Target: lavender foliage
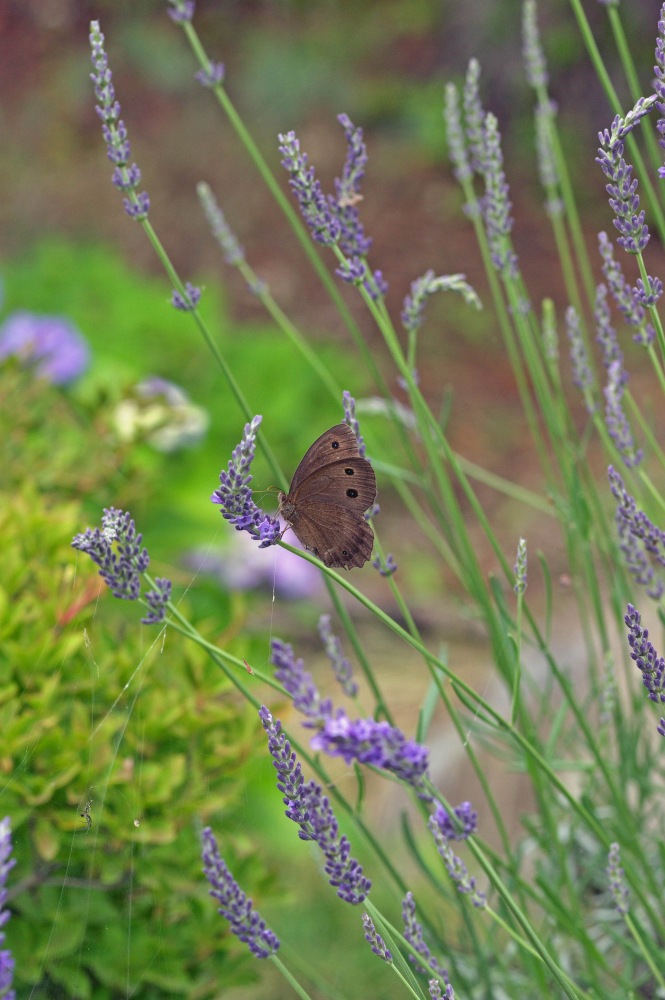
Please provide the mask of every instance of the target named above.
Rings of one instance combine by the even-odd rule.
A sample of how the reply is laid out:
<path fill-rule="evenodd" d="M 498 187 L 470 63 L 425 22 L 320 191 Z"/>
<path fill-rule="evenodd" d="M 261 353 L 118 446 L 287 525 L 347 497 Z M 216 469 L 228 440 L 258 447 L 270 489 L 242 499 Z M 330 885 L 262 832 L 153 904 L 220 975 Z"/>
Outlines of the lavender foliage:
<path fill-rule="evenodd" d="M 311 674 L 304 667 L 304 661 L 300 658 L 296 659 L 292 646 L 278 639 L 273 639 L 271 643 L 271 663 L 276 667 L 275 677 L 292 697 L 295 708 L 308 718 L 309 722 L 304 724 L 311 728 L 323 723 L 332 716 L 333 709 L 331 700 L 322 698 L 314 682 Z"/>
<path fill-rule="evenodd" d="M 141 181 L 141 171 L 135 163 L 130 163 L 131 154 L 126 127 L 120 117 L 120 104 L 116 99 L 107 57 L 104 48 L 104 35 L 100 32 L 99 21 L 92 21 L 90 25 L 90 42 L 92 50 L 92 62 L 96 72 L 90 75 L 93 81 L 98 102 L 96 110 L 102 122 L 102 131 L 107 147 L 107 154 L 114 167 L 112 178 L 114 185 L 125 194 L 124 203 L 125 210 L 129 216 L 139 222 L 147 219 L 150 203 L 147 193 L 136 191 Z"/>
<path fill-rule="evenodd" d="M 220 903 L 218 912 L 229 921 L 232 933 L 248 946 L 251 952 L 258 958 L 267 958 L 276 953 L 280 946 L 279 939 L 267 926 L 253 907 L 252 900 L 242 891 L 219 853 L 217 842 L 211 827 L 206 827 L 203 831 L 203 840 L 202 855 L 204 873 L 211 887 L 210 894 Z"/>
<path fill-rule="evenodd" d="M 435 972 L 447 982 L 448 978 L 447 970 L 439 963 L 424 940 L 422 925 L 416 920 L 416 904 L 412 892 L 408 891 L 402 902 L 403 935 L 406 940 L 423 959 L 424 965 L 418 964 L 410 953 L 408 959 L 415 967 L 418 974 L 426 974 L 430 972 Z"/>
<path fill-rule="evenodd" d="M 392 955 L 385 942 L 377 931 L 373 921 L 368 913 L 363 913 L 363 924 L 365 935 L 365 939 L 371 947 L 372 952 L 384 961 L 388 963 L 392 963 Z"/>
<path fill-rule="evenodd" d="M 112 507 L 104 510 L 102 518 L 102 528 L 87 529 L 85 533 L 76 535 L 72 542 L 72 547 L 89 555 L 95 564 L 100 567 L 100 574 L 116 598 L 131 600 L 136 600 L 140 597 L 141 585 L 140 575 L 147 570 L 150 560 L 147 550 L 142 544 L 142 535 L 136 532 L 135 524 L 129 513 Z M 159 577 L 155 582 L 155 588 L 144 595 L 150 609 L 142 622 L 146 624 L 158 623 L 164 619 L 171 592 L 171 581 Z"/>
<path fill-rule="evenodd" d="M 15 356 L 22 364 L 33 366 L 36 375 L 56 385 L 67 385 L 81 376 L 89 365 L 90 353 L 87 341 L 70 321 L 62 317 L 39 315 L 24 311 L 18 311 L 11 314 L 0 327 L 0 361 Z"/>
<path fill-rule="evenodd" d="M 238 531 L 245 530 L 263 547 L 275 544 L 281 537 L 279 520 L 266 514 L 254 503 L 250 486 L 251 479 L 250 468 L 255 455 L 256 441 L 256 434 L 262 420 L 261 416 L 255 416 L 250 423 L 245 425 L 243 437 L 232 453 L 226 471 L 220 472 L 220 486 L 211 496 L 211 502 L 219 505 L 222 516 L 236 527 Z"/>
<path fill-rule="evenodd" d="M 277 788 L 283 793 L 287 816 L 299 826 L 299 839 L 316 842 L 325 857 L 325 871 L 331 884 L 341 899 L 354 905 L 363 902 L 371 887 L 371 881 L 364 876 L 362 868 L 358 861 L 351 856 L 351 846 L 345 835 L 339 836 L 339 828 L 329 800 L 314 781 L 304 782 L 300 763 L 281 729 L 281 723 L 273 718 L 265 706 L 258 711 L 268 738 L 269 751 L 278 774 Z"/>
<path fill-rule="evenodd" d="M 2 930 L 10 918 L 10 911 L 5 908 L 8 892 L 6 886 L 9 872 L 16 863 L 15 859 L 11 857 L 12 849 L 10 818 L 6 817 L 0 823 L 0 946 L 4 943 L 6 935 Z M 0 948 L 0 996 L 5 1000 L 16 1000 L 16 992 L 11 988 L 15 963 L 11 950 Z"/>
<path fill-rule="evenodd" d="M 335 678 L 346 695 L 353 698 L 358 694 L 358 686 L 353 677 L 353 670 L 350 662 L 344 655 L 341 642 L 332 630 L 330 615 L 325 614 L 320 616 L 318 624 L 318 629 L 321 640 L 332 667 Z"/>
<path fill-rule="evenodd" d="M 608 470 L 611 491 L 617 502 L 615 517 L 620 549 L 623 555 L 626 567 L 636 582 L 645 588 L 648 595 L 655 600 L 659 600 L 665 591 L 665 532 L 655 526 L 643 511 L 638 508 L 635 499 L 627 491 L 620 475 L 611 465 Z"/>

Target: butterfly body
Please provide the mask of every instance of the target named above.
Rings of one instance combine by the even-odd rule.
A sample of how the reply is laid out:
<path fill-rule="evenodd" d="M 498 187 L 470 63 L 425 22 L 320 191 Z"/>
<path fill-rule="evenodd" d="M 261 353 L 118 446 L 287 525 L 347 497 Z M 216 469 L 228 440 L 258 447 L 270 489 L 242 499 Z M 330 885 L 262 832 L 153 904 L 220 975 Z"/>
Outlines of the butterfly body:
<path fill-rule="evenodd" d="M 294 473 L 288 494 L 279 491 L 279 512 L 304 546 L 320 558 L 326 566 L 349 569 L 362 566 L 370 558 L 373 545 L 373 530 L 363 515 L 374 503 L 376 496 L 376 479 L 371 464 L 359 454 L 357 439 L 347 424 L 342 423 L 330 428 L 311 445 Z"/>

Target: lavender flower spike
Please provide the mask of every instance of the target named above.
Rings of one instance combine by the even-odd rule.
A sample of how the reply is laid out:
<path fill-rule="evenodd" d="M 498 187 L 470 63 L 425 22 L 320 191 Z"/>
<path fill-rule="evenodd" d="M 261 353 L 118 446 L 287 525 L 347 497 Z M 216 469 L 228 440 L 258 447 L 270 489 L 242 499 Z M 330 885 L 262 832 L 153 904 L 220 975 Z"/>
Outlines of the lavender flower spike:
<path fill-rule="evenodd" d="M 102 518 L 102 528 L 87 529 L 85 533 L 76 535 L 72 541 L 72 547 L 89 555 L 95 564 L 100 567 L 100 574 L 116 598 L 136 601 L 141 595 L 141 576 L 148 568 L 150 559 L 147 549 L 142 546 L 142 535 L 138 533 L 130 513 L 112 507 L 104 510 Z M 146 624 L 158 623 L 164 619 L 171 592 L 171 583 L 169 579 L 159 578 L 155 582 L 155 589 L 146 593 L 145 597 L 150 609 L 148 615 L 141 621 Z"/>
<path fill-rule="evenodd" d="M 276 953 L 280 946 L 279 940 L 255 911 L 252 902 L 241 889 L 219 854 L 217 842 L 210 826 L 203 829 L 203 842 L 202 855 L 205 875 L 211 886 L 210 893 L 220 904 L 218 912 L 230 922 L 232 933 L 245 943 L 257 958 L 267 958 Z"/>
<path fill-rule="evenodd" d="M 443 115 L 446 127 L 446 135 L 449 157 L 453 165 L 455 176 L 459 182 L 463 183 L 472 177 L 472 171 L 467 152 L 466 141 L 462 125 L 458 90 L 454 84 L 448 83 L 445 89 L 445 101 Z"/>
<path fill-rule="evenodd" d="M 628 630 L 628 641 L 631 651 L 630 655 L 642 673 L 643 684 L 647 690 L 649 699 L 657 703 L 665 703 L 665 660 L 657 651 L 649 639 L 649 631 L 641 627 L 641 615 L 632 604 L 628 604 L 624 621 Z"/>
<path fill-rule="evenodd" d="M 353 677 L 352 665 L 344 655 L 340 640 L 332 631 L 330 615 L 324 614 L 319 617 L 318 631 L 326 653 L 331 663 L 335 677 L 345 694 L 352 698 L 356 696 L 358 691 L 358 686 Z"/>
<path fill-rule="evenodd" d="M 298 201 L 303 219 L 312 232 L 313 237 L 316 241 L 328 246 L 337 244 L 341 233 L 341 223 L 322 191 L 320 183 L 315 177 L 314 168 L 308 165 L 307 154 L 301 153 L 299 141 L 294 132 L 278 135 L 280 142 L 279 149 L 283 156 L 282 164 L 289 173 L 291 178 L 289 183 Z"/>
<path fill-rule="evenodd" d="M 620 847 L 618 843 L 613 842 L 610 847 L 608 858 L 608 865 L 606 872 L 609 877 L 610 883 L 610 890 L 612 894 L 617 911 L 622 915 L 628 914 L 628 902 L 629 892 L 625 882 L 624 871 L 620 865 Z"/>
<path fill-rule="evenodd" d="M 527 585 L 527 546 L 526 539 L 520 538 L 518 544 L 516 563 L 514 567 L 515 581 L 514 588 L 515 592 L 519 595 L 523 594 Z"/>
<path fill-rule="evenodd" d="M 450 846 L 449 841 L 438 822 L 435 815 L 431 815 L 428 826 L 434 838 L 439 853 L 444 863 L 449 876 L 456 884 L 460 893 L 471 895 L 472 904 L 479 909 L 486 907 L 486 895 L 478 889 L 475 877 L 470 876 L 464 862 L 455 854 Z"/>
<path fill-rule="evenodd" d="M 305 784 L 300 764 L 281 728 L 281 723 L 273 718 L 265 706 L 258 712 L 268 737 L 269 750 L 278 773 L 277 787 L 283 794 L 287 817 L 299 825 L 299 836 L 301 840 L 317 842 L 325 858 L 325 872 L 340 898 L 352 904 L 361 903 L 369 893 L 371 882 L 365 877 L 361 865 L 350 855 L 350 844 L 345 835 L 339 836 L 338 825 L 328 798 L 324 796 L 321 787 L 313 781 Z"/>
<path fill-rule="evenodd" d="M 275 544 L 281 537 L 279 520 L 266 514 L 254 502 L 249 484 L 252 478 L 249 472 L 255 454 L 256 434 L 262 420 L 261 416 L 256 416 L 245 426 L 243 438 L 234 450 L 228 463 L 227 470 L 220 473 L 220 486 L 210 498 L 213 503 L 220 505 L 222 516 L 233 524 L 238 531 L 245 530 L 256 540 L 261 548 Z"/>
<path fill-rule="evenodd" d="M 656 100 L 655 94 L 646 99 L 642 97 L 624 119 L 616 115 L 610 130 L 606 129 L 599 133 L 600 146 L 596 160 L 610 182 L 605 187 L 610 196 L 609 203 L 615 214 L 614 224 L 621 234 L 617 241 L 628 253 L 639 254 L 646 246 L 650 237 L 646 224 L 644 210 L 639 211 L 638 180 L 631 177 L 633 167 L 627 164 L 623 156 L 625 138 L 644 115 L 648 113 Z"/>
<path fill-rule="evenodd" d="M 429 971 L 435 972 L 447 982 L 448 976 L 447 971 L 432 954 L 424 939 L 422 925 L 416 920 L 416 904 L 413 895 L 409 890 L 402 901 L 403 936 L 406 940 L 423 959 L 426 967 L 418 964 L 412 955 L 408 956 L 410 962 L 415 966 L 418 973 L 423 974 Z"/>
<path fill-rule="evenodd" d="M 0 928 L 4 927 L 9 919 L 9 910 L 4 909 L 7 901 L 7 876 L 16 863 L 16 859 L 11 857 L 12 847 L 11 829 L 8 815 L 0 823 Z M 16 1000 L 16 992 L 10 988 L 14 977 L 14 958 L 8 948 L 0 949 L 0 995 L 3 1000 Z M 6 938 L 4 932 L 0 929 L 0 946 Z"/>
<path fill-rule="evenodd" d="M 359 423 L 355 415 L 356 403 L 355 399 L 348 390 L 343 390 L 343 405 L 345 417 L 345 421 L 353 432 L 357 442 L 360 456 L 366 458 L 366 446 L 363 437 L 360 432 Z"/>
<path fill-rule="evenodd" d="M 137 221 L 142 221 L 147 218 L 150 202 L 146 192 L 136 192 L 141 180 L 141 172 L 135 163 L 130 163 L 130 147 L 124 122 L 120 118 L 120 106 L 115 97 L 115 92 L 104 46 L 104 35 L 100 32 L 99 21 L 91 21 L 90 26 L 90 42 L 92 50 L 92 62 L 96 72 L 90 75 L 95 87 L 95 92 L 98 102 L 96 110 L 102 122 L 102 132 L 107 145 L 107 155 L 115 167 L 112 177 L 114 185 L 127 195 L 124 200 L 125 212 Z"/>
<path fill-rule="evenodd" d="M 427 298 L 438 291 L 455 291 L 461 293 L 467 305 L 471 305 L 478 309 L 482 309 L 482 304 L 475 290 L 466 282 L 464 274 L 457 274 L 436 276 L 431 269 L 411 283 L 410 293 L 405 297 L 401 317 L 404 328 L 410 334 L 415 334 L 422 325 Z"/>
<path fill-rule="evenodd" d="M 232 266 L 237 266 L 245 260 L 245 252 L 234 233 L 230 227 L 209 186 L 202 182 L 197 185 L 197 193 L 212 233 L 221 248 L 226 263 Z"/>
<path fill-rule="evenodd" d="M 665 567 L 665 532 L 655 526 L 643 511 L 638 508 L 635 499 L 626 490 L 621 477 L 611 465 L 608 470 L 611 491 L 617 502 L 615 518 L 621 551 L 624 557 L 627 568 L 637 583 L 646 588 L 647 594 L 655 600 L 660 600 L 665 588 L 663 571 Z"/>
<path fill-rule="evenodd" d="M 594 379 L 589 363 L 587 351 L 582 335 L 578 314 L 573 306 L 569 306 L 565 313 L 566 325 L 566 331 L 571 345 L 570 354 L 572 366 L 572 376 L 573 384 L 582 391 L 587 411 L 591 414 L 597 409 L 597 405 L 593 397 Z"/>
<path fill-rule="evenodd" d="M 522 29 L 523 33 L 523 55 L 527 80 L 530 86 L 536 90 L 541 87 L 546 87 L 548 83 L 548 72 L 539 34 L 536 16 L 536 7 L 535 0 L 525 0 L 523 7 Z"/>
<path fill-rule="evenodd" d="M 636 328 L 638 332 L 634 334 L 633 338 L 635 342 L 643 346 L 647 346 L 652 343 L 655 337 L 655 330 L 653 326 L 646 318 L 645 305 L 641 302 L 642 297 L 638 289 L 630 286 L 624 275 L 620 264 L 614 257 L 613 246 L 606 233 L 600 232 L 598 236 L 599 250 L 603 261 L 602 270 L 613 298 L 628 324 Z"/>
<path fill-rule="evenodd" d="M 363 925 L 365 933 L 365 938 L 368 944 L 370 944 L 372 952 L 384 961 L 388 963 L 392 963 L 392 955 L 381 936 L 378 933 L 372 919 L 367 913 L 363 913 Z"/>
<path fill-rule="evenodd" d="M 274 638 L 271 643 L 271 662 L 276 668 L 275 677 L 292 697 L 295 708 L 310 720 L 306 725 L 311 728 L 322 723 L 332 715 L 332 703 L 330 699 L 322 699 L 310 673 L 304 669 L 303 659 L 296 659 L 291 645 Z"/>
<path fill-rule="evenodd" d="M 1 928 L 9 921 L 10 913 L 5 907 L 7 896 L 6 882 L 10 870 L 16 864 L 16 860 L 11 857 L 12 847 L 10 821 L 6 816 L 0 823 L 0 947 L 5 939 L 5 935 Z M 14 968 L 14 959 L 10 950 L 6 949 L 0 949 L 0 995 L 3 1000 L 16 1000 L 16 993 L 11 987 Z"/>
<path fill-rule="evenodd" d="M 608 368 L 608 381 L 603 391 L 606 403 L 606 425 L 609 434 L 627 467 L 635 467 L 641 463 L 644 454 L 642 449 L 636 447 L 631 428 L 623 408 L 622 401 L 626 379 L 626 375 L 621 361 L 617 359 L 611 362 Z"/>
<path fill-rule="evenodd" d="M 503 157 L 501 147 L 501 140 L 496 117 L 489 113 L 485 116 L 483 130 L 483 174 L 485 185 L 485 193 L 482 204 L 483 216 L 491 255 L 494 266 L 504 279 L 515 277 L 518 273 L 517 260 L 510 243 L 510 234 L 513 222 L 511 214 L 512 203 L 509 199 L 509 189 L 503 168 Z"/>
<path fill-rule="evenodd" d="M 659 37 L 657 38 L 655 54 L 656 64 L 654 68 L 655 79 L 654 86 L 657 98 L 656 107 L 660 115 L 657 124 L 657 130 L 660 136 L 659 145 L 665 150 L 665 2 L 661 8 L 660 17 L 658 24 Z M 659 177 L 665 178 L 665 166 L 659 168 Z"/>

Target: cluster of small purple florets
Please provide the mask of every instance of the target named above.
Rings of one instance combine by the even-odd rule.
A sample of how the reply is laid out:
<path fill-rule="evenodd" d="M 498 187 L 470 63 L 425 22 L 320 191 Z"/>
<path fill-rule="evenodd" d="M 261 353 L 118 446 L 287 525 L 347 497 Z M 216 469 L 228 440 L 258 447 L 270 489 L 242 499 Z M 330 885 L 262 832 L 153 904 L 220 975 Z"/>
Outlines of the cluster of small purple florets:
<path fill-rule="evenodd" d="M 10 819 L 6 817 L 0 823 L 0 946 L 4 942 L 5 936 L 1 929 L 9 920 L 10 912 L 4 908 L 7 898 L 6 882 L 9 872 L 16 862 L 11 856 L 12 850 Z M 0 949 L 0 996 L 5 1000 L 16 1000 L 16 993 L 11 987 L 15 963 L 11 951 L 7 949 Z"/>
<path fill-rule="evenodd" d="M 136 192 L 141 180 L 141 171 L 135 163 L 130 163 L 130 146 L 125 125 L 120 118 L 120 106 L 115 97 L 115 92 L 104 46 L 104 35 L 100 32 L 99 21 L 91 21 L 90 42 L 92 50 L 92 61 L 96 73 L 90 74 L 95 86 L 95 92 L 98 102 L 96 110 L 102 122 L 103 135 L 107 145 L 107 155 L 115 167 L 112 179 L 115 186 L 125 194 L 124 204 L 127 214 L 139 222 L 147 217 L 150 205 L 150 201 L 146 192 Z"/>
<path fill-rule="evenodd" d="M 649 699 L 660 704 L 665 703 L 665 659 L 659 655 L 649 639 L 649 631 L 641 627 L 641 615 L 632 604 L 628 604 L 624 620 L 628 630 L 628 641 L 631 651 L 630 655 L 641 672 L 644 686 L 647 690 Z M 661 719 L 658 730 L 661 735 L 665 735 L 665 720 Z"/>
<path fill-rule="evenodd" d="M 142 544 L 142 535 L 136 532 L 135 524 L 129 513 L 113 508 L 104 509 L 101 528 L 87 529 L 84 533 L 76 535 L 72 542 L 72 547 L 89 555 L 93 562 L 100 567 L 100 574 L 116 598 L 136 601 L 141 595 L 141 574 L 147 570 L 150 560 L 147 550 Z M 166 578 L 156 578 L 155 588 L 144 595 L 150 609 L 148 613 L 141 621 L 146 624 L 156 624 L 164 619 L 167 605 L 171 595 L 171 581 Z"/>
<path fill-rule="evenodd" d="M 615 520 L 621 549 L 628 570 L 638 584 L 645 587 L 647 594 L 655 600 L 659 600 L 665 590 L 663 575 L 665 568 L 665 533 L 654 524 L 643 511 L 638 508 L 635 498 L 629 494 L 619 473 L 611 465 L 608 470 L 611 491 L 617 502 Z"/>
<path fill-rule="evenodd" d="M 278 950 L 280 943 L 276 935 L 271 931 L 253 908 L 252 900 L 242 891 L 219 853 L 217 843 L 212 830 L 208 827 L 203 830 L 203 848 L 202 853 L 204 873 L 211 886 L 210 893 L 220 904 L 218 912 L 230 922 L 232 932 L 242 941 L 247 944 L 253 954 L 258 958 L 267 958 Z"/>
<path fill-rule="evenodd" d="M 350 844 L 345 835 L 339 836 L 339 828 L 329 800 L 323 793 L 322 788 L 313 781 L 305 783 L 300 764 L 282 730 L 280 720 L 274 720 L 266 707 L 261 707 L 259 714 L 264 728 L 268 736 L 269 751 L 278 774 L 277 788 L 283 793 L 287 816 L 300 826 L 298 834 L 301 840 L 317 842 L 325 858 L 325 870 L 331 885 L 336 888 L 338 896 L 349 903 L 356 904 L 362 902 L 370 891 L 371 881 L 365 877 L 361 865 L 350 855 Z"/>
<path fill-rule="evenodd" d="M 259 547 L 265 547 L 276 543 L 281 536 L 279 520 L 266 514 L 253 502 L 250 484 L 252 477 L 249 471 L 255 454 L 256 442 L 256 434 L 261 422 L 261 416 L 256 416 L 245 426 L 243 438 L 234 450 L 228 464 L 227 470 L 220 473 L 220 486 L 211 496 L 211 501 L 220 506 L 223 517 L 235 526 L 237 530 L 245 530 L 260 543 Z"/>
<path fill-rule="evenodd" d="M 347 141 L 347 154 L 341 178 L 335 180 L 335 195 L 325 195 L 306 154 L 300 151 L 300 144 L 294 132 L 279 135 L 280 151 L 283 155 L 282 164 L 290 175 L 290 185 L 298 201 L 302 216 L 316 241 L 326 246 L 338 246 L 345 258 L 336 271 L 343 280 L 356 285 L 362 285 L 374 300 L 386 294 L 387 285 L 380 271 L 371 272 L 364 260 L 371 246 L 371 239 L 366 236 L 356 205 L 361 200 L 360 185 L 367 160 L 367 153 L 361 129 L 355 127 L 347 115 L 341 114 L 337 117 L 344 130 Z"/>

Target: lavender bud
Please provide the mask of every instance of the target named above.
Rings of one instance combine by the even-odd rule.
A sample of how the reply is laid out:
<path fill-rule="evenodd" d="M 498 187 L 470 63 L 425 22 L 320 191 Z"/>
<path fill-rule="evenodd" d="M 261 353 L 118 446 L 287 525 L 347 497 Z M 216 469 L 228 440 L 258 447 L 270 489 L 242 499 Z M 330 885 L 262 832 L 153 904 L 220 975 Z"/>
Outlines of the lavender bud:
<path fill-rule="evenodd" d="M 381 936 L 379 935 L 371 918 L 368 913 L 363 913 L 363 925 L 365 933 L 365 939 L 371 947 L 372 952 L 384 961 L 388 963 L 392 963 L 392 955 Z"/>
<path fill-rule="evenodd" d="M 570 354 L 572 366 L 573 384 L 582 391 L 586 408 L 589 413 L 595 412 L 597 406 L 593 397 L 594 379 L 589 363 L 586 347 L 583 339 L 578 315 L 574 307 L 570 306 L 566 311 L 566 329 L 571 347 Z"/>
<path fill-rule="evenodd" d="M 355 399 L 348 390 L 343 390 L 343 404 L 345 421 L 353 432 L 357 442 L 360 456 L 366 458 L 366 446 L 363 437 L 360 432 L 359 423 L 355 415 L 356 405 Z"/>
<path fill-rule="evenodd" d="M 408 959 L 415 967 L 418 974 L 425 974 L 429 971 L 433 971 L 447 981 L 448 975 L 447 971 L 432 954 L 423 937 L 423 928 L 416 919 L 416 905 L 413 895 L 409 890 L 402 902 L 402 910 L 403 932 L 404 937 L 414 949 L 423 959 L 424 965 L 420 965 L 409 953 Z"/>
<path fill-rule="evenodd" d="M 612 244 L 606 233 L 602 232 L 598 236 L 600 253 L 603 260 L 602 269 L 612 295 L 619 309 L 629 325 L 635 327 L 639 331 L 633 336 L 634 341 L 643 346 L 647 346 L 652 343 L 655 337 L 655 331 L 653 325 L 647 321 L 644 307 L 641 303 L 638 290 L 629 285 L 624 275 L 620 264 L 614 257 Z"/>
<path fill-rule="evenodd" d="M 548 76 L 546 63 L 540 39 L 536 17 L 536 7 L 535 0 L 525 0 L 523 8 L 522 28 L 523 32 L 523 55 L 527 80 L 530 86 L 535 89 L 548 86 Z"/>
<path fill-rule="evenodd" d="M 626 567 L 637 583 L 646 588 L 647 594 L 655 600 L 659 600 L 665 590 L 663 578 L 665 565 L 665 534 L 651 522 L 644 512 L 638 509 L 636 501 L 626 490 L 621 476 L 610 466 L 608 471 L 611 491 L 617 501 L 615 521 L 619 538 L 620 549 L 624 557 Z"/>
<path fill-rule="evenodd" d="M 629 892 L 625 882 L 624 871 L 620 865 L 620 845 L 615 842 L 611 844 L 608 859 L 608 866 L 605 871 L 609 877 L 610 883 L 610 890 L 614 899 L 615 905 L 618 912 L 622 915 L 628 914 L 628 902 Z"/>
<path fill-rule="evenodd" d="M 636 447 L 632 432 L 623 408 L 622 399 L 627 378 L 621 360 L 616 360 L 611 362 L 608 368 L 608 381 L 603 391 L 605 397 L 606 407 L 605 412 L 606 426 L 609 434 L 627 467 L 634 467 L 640 464 L 644 454 L 642 449 Z"/>
<path fill-rule="evenodd" d="M 350 662 L 344 655 L 340 640 L 332 631 L 330 615 L 325 614 L 320 616 L 318 624 L 318 631 L 326 653 L 331 663 L 335 678 L 347 696 L 356 697 L 358 690 L 358 686 L 353 677 L 353 670 Z"/>
<path fill-rule="evenodd" d="M 311 720 L 307 725 L 311 727 L 324 722 L 332 715 L 332 703 L 330 699 L 322 699 L 310 673 L 305 670 L 303 660 L 295 658 L 292 646 L 274 638 L 271 643 L 271 662 L 276 668 L 275 677 L 292 697 L 295 708 Z"/>
<path fill-rule="evenodd" d="M 515 580 L 514 589 L 516 593 L 520 595 L 524 593 L 527 585 L 527 544 L 525 539 L 520 538 L 518 543 L 517 558 L 514 568 Z"/>
<path fill-rule="evenodd" d="M 225 77 L 225 66 L 223 62 L 210 62 L 208 68 L 199 70 L 195 75 L 195 79 L 203 86 L 212 88 L 222 83 Z"/>
<path fill-rule="evenodd" d="M 185 293 L 183 296 L 177 289 L 173 289 L 171 303 L 174 308 L 183 311 L 193 311 L 197 308 L 202 293 L 200 288 L 191 284 L 190 282 L 185 282 Z"/>
<path fill-rule="evenodd" d="M 207 220 L 213 235 L 221 247 L 225 261 L 232 266 L 238 266 L 245 258 L 245 252 L 229 225 L 222 211 L 216 201 L 209 186 L 200 182 L 197 186 L 197 192 Z"/>
<path fill-rule="evenodd" d="M 444 119 L 446 126 L 446 134 L 449 156 L 454 168 L 455 176 L 459 182 L 463 182 L 472 177 L 472 172 L 467 155 L 466 142 L 462 125 L 458 91 L 454 84 L 448 83 L 445 89 Z"/>
<path fill-rule="evenodd" d="M 0 928 L 6 924 L 10 918 L 10 911 L 5 908 L 8 892 L 6 887 L 8 875 L 10 871 L 16 863 L 15 859 L 11 857 L 12 849 L 10 818 L 6 816 L 0 823 Z M 10 949 L 0 949 L 0 996 L 5 1000 L 16 1000 L 16 993 L 11 987 L 15 963 Z M 3 944 L 6 936 L 4 932 L 0 929 L 0 946 Z"/>

